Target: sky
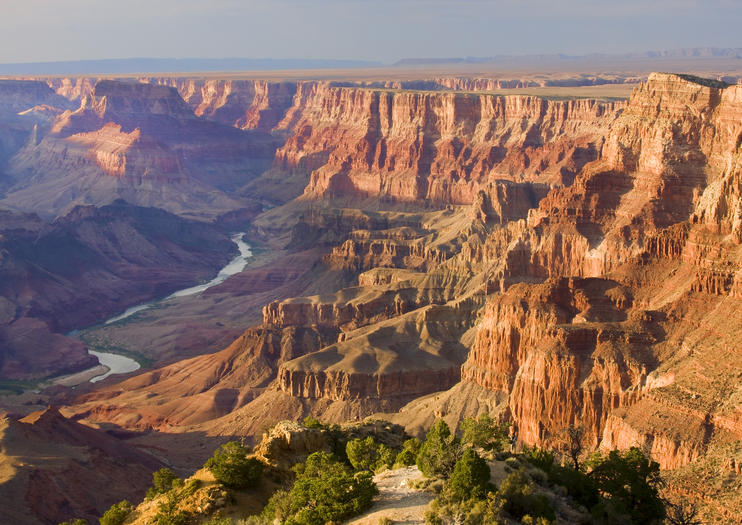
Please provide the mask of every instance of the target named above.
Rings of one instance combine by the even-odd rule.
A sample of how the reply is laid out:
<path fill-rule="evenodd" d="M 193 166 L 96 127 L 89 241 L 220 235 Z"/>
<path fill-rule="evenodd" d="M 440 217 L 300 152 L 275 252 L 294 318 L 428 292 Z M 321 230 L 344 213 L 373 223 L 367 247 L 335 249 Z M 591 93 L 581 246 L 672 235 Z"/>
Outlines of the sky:
<path fill-rule="evenodd" d="M 617 53 L 695 47 L 742 47 L 742 0 L 332 0 L 0 0 L 0 63 L 141 57 L 188 58 L 309 58 L 374 60 L 390 63 L 402 58 L 454 57 L 552 53 L 585 54 L 594 52 Z"/>

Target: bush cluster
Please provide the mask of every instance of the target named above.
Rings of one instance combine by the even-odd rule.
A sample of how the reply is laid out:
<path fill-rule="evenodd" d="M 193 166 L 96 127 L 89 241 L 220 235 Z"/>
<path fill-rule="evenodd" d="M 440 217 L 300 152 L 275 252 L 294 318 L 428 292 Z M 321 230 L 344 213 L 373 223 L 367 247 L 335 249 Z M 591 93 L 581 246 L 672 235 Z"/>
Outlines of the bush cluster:
<path fill-rule="evenodd" d="M 449 478 L 463 451 L 460 439 L 453 434 L 444 420 L 437 420 L 428 432 L 416 458 L 416 463 L 420 471 L 427 477 Z"/>
<path fill-rule="evenodd" d="M 402 467 L 415 465 L 419 453 L 423 443 L 418 438 L 410 438 L 405 441 L 402 448 L 397 455 L 394 464 L 395 467 Z"/>
<path fill-rule="evenodd" d="M 596 523 L 632 523 L 640 525 L 649 525 L 661 522 L 665 517 L 665 508 L 658 489 L 661 483 L 659 475 L 659 464 L 647 458 L 640 449 L 633 447 L 626 452 L 612 451 L 606 456 L 596 453 L 584 464 L 577 469 L 572 466 L 561 466 L 555 463 L 553 454 L 542 449 L 525 447 L 523 456 L 529 462 L 547 473 L 548 479 L 551 483 L 565 487 L 568 493 L 573 499 L 589 509 Z"/>
<path fill-rule="evenodd" d="M 122 500 L 122 501 L 111 506 L 103 515 L 100 519 L 100 525 L 122 525 L 127 517 L 134 509 L 133 505 L 128 500 Z"/>
<path fill-rule="evenodd" d="M 146 494 L 146 499 L 154 499 L 157 495 L 166 493 L 177 486 L 183 482 L 181 481 L 170 468 L 163 468 L 153 473 L 153 485 L 148 490 Z"/>
<path fill-rule="evenodd" d="M 196 479 L 192 479 L 184 484 L 180 479 L 173 483 L 173 488 L 165 493 L 164 499 L 158 503 L 158 511 L 154 518 L 155 525 L 188 525 L 192 520 L 192 513 L 178 508 L 181 502 L 193 495 L 200 486 L 200 481 Z"/>
<path fill-rule="evenodd" d="M 540 493 L 534 481 L 562 486 L 574 500 L 590 510 L 594 523 L 651 525 L 660 524 L 665 517 L 665 507 L 657 492 L 660 482 L 659 465 L 646 457 L 639 448 L 633 448 L 625 452 L 613 451 L 606 456 L 596 454 L 582 465 L 579 461 L 580 451 L 575 447 L 569 451 L 570 464 L 566 466 L 556 464 L 554 452 L 536 447 L 525 447 L 520 459 L 511 456 L 506 461 L 512 471 L 496 489 L 489 483 L 490 473 L 486 463 L 475 450 L 502 451 L 507 431 L 507 426 L 495 424 L 488 416 L 462 421 L 463 438 L 458 440 L 443 421 L 437 421 L 431 428 L 417 455 L 417 464 L 426 476 L 445 479 L 445 483 L 426 516 L 427 522 L 437 525 L 458 523 L 470 525 L 507 523 L 512 518 L 523 523 L 542 525 L 550 523 L 557 517 L 548 497 Z M 531 464 L 530 470 L 523 468 L 522 464 Z"/>
<path fill-rule="evenodd" d="M 364 439 L 354 439 L 349 441 L 346 446 L 346 455 L 353 468 L 357 470 L 362 470 L 377 471 L 386 468 L 391 468 L 395 462 L 397 455 L 395 451 L 386 445 L 377 442 L 370 436 Z"/>
<path fill-rule="evenodd" d="M 292 468 L 294 481 L 274 493 L 260 515 L 247 518 L 245 525 L 263 525 L 276 522 L 286 525 L 320 525 L 340 522 L 367 510 L 378 491 L 373 481 L 373 472 L 386 468 L 416 464 L 438 496 L 431 504 L 426 516 L 427 522 L 434 525 L 501 525 L 517 521 L 525 525 L 550 525 L 557 517 L 550 500 L 537 485 L 556 485 L 591 512 L 593 523 L 652 525 L 661 524 L 666 512 L 658 493 L 660 483 L 659 466 L 636 448 L 623 452 L 613 451 L 606 455 L 595 454 L 587 461 L 581 462 L 581 439 L 572 439 L 573 447 L 568 450 L 568 466 L 557 464 L 553 452 L 535 447 L 525 447 L 521 455 L 503 453 L 508 427 L 484 416 L 462 420 L 459 438 L 442 419 L 435 422 L 422 442 L 414 438 L 406 440 L 400 449 L 395 450 L 371 437 L 349 439 L 349 433 L 336 425 L 324 425 L 310 416 L 304 422 L 306 427 L 322 429 L 332 452 L 316 452 Z M 153 474 L 153 484 L 146 495 L 151 499 L 160 496 L 158 511 L 152 522 L 157 525 L 187 525 L 197 517 L 184 510 L 181 502 L 195 493 L 199 486 L 197 479 L 183 483 L 170 469 L 163 468 Z M 230 488 L 242 489 L 256 486 L 264 467 L 257 459 L 249 457 L 250 449 L 236 442 L 229 442 L 218 449 L 205 465 L 219 482 Z M 123 501 L 112 506 L 100 520 L 101 525 L 122 525 L 134 508 L 129 502 Z M 480 455 L 490 456 L 494 451 L 501 459 L 507 455 L 505 471 L 510 474 L 496 487 L 490 483 L 490 467 Z M 85 525 L 77 522 L 68 525 Z"/>
<path fill-rule="evenodd" d="M 296 479 L 291 489 L 277 491 L 270 499 L 262 515 L 262 521 L 270 523 L 277 518 L 283 525 L 323 525 L 329 522 L 338 522 L 363 512 L 370 506 L 373 498 L 378 492 L 369 471 L 354 472 L 351 468 L 334 456 L 325 452 L 315 452 L 308 457 L 306 463 L 295 466 Z"/>
<path fill-rule="evenodd" d="M 256 459 L 247 457 L 250 452 L 249 448 L 237 442 L 233 441 L 222 445 L 207 462 L 205 465 L 219 482 L 230 488 L 241 489 L 253 487 L 259 482 L 263 467 L 262 463 Z"/>
<path fill-rule="evenodd" d="M 465 418 L 460 425 L 460 429 L 462 432 L 462 443 L 471 445 L 476 448 L 480 448 L 486 451 L 501 452 L 505 447 L 508 442 L 508 423 L 498 423 L 487 414 L 483 413 L 477 419 L 471 418 Z"/>

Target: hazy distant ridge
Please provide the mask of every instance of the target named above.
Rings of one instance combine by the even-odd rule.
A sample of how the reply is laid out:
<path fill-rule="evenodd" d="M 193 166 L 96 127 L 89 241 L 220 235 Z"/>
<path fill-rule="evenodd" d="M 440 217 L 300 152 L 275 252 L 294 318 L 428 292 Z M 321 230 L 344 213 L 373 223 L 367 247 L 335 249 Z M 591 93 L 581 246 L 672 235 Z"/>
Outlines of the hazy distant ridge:
<path fill-rule="evenodd" d="M 618 54 L 597 53 L 582 55 L 551 54 L 511 55 L 497 55 L 489 57 L 461 57 L 439 58 L 406 58 L 398 61 L 393 65 L 398 66 L 451 64 L 482 64 L 502 62 L 528 62 L 577 61 L 609 58 L 616 59 L 659 59 L 666 58 L 670 59 L 685 58 L 737 58 L 742 59 L 742 48 L 727 48 L 703 47 L 701 48 L 687 48 L 668 50 Z"/>
<path fill-rule="evenodd" d="M 0 75 L 57 75 L 150 73 L 162 73 L 222 71 L 273 70 L 355 68 L 371 67 L 381 65 L 380 62 L 353 60 L 309 59 L 253 59 L 239 58 L 209 59 L 187 58 L 182 59 L 166 58 L 128 58 L 126 59 L 111 59 L 47 62 L 13 63 L 0 64 Z"/>
<path fill-rule="evenodd" d="M 321 59 L 279 59 L 225 58 L 221 59 L 199 58 L 127 58 L 117 59 L 37 62 L 0 64 L 0 75 L 71 75 L 94 74 L 168 73 L 216 72 L 339 69 L 365 68 L 383 66 L 380 61 Z M 644 59 L 725 58 L 742 59 L 742 48 L 727 48 L 704 47 L 620 54 L 604 54 L 598 53 L 583 55 L 551 54 L 509 55 L 497 55 L 489 57 L 455 57 L 405 58 L 395 62 L 394 66 L 416 66 L 454 64 L 531 63 L 568 62 L 586 62 L 610 58 L 631 60 Z"/>

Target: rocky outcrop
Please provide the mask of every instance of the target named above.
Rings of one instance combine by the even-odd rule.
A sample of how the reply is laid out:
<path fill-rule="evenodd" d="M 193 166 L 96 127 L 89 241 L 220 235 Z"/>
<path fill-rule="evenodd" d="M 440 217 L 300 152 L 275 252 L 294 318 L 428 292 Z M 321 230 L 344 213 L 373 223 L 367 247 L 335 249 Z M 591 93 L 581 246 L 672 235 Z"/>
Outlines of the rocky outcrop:
<path fill-rule="evenodd" d="M 739 176 L 739 148 L 734 140 L 742 131 L 727 123 L 739 112 L 735 85 L 725 88 L 710 86 L 677 76 L 653 74 L 647 84 L 637 89 L 626 109 L 612 126 L 599 160 L 586 165 L 571 187 L 552 190 L 528 216 L 527 224 L 519 233 L 509 232 L 519 240 L 510 246 L 512 264 L 506 265 L 505 277 L 561 275 L 602 276 L 640 255 L 658 250 L 657 242 L 670 243 L 675 257 L 686 244 L 687 235 L 678 224 L 703 225 L 705 231 L 731 236 L 729 240 L 737 242 L 734 228 L 737 202 L 733 188 Z M 708 278 L 700 275 L 699 290 Z"/>
<path fill-rule="evenodd" d="M 375 399 L 395 402 L 400 406 L 407 400 L 451 387 L 460 380 L 459 368 L 453 363 L 449 367 L 439 370 L 425 370 L 401 371 L 394 373 L 386 373 L 382 375 L 350 373 L 346 371 L 313 373 L 283 369 L 278 378 L 282 390 L 294 397 L 316 399 L 343 400 Z"/>
<path fill-rule="evenodd" d="M 336 332 L 322 328 L 300 327 L 277 328 L 269 326 L 248 329 L 226 348 L 213 354 L 201 355 L 146 372 L 118 384 L 108 386 L 79 398 L 76 412 L 92 419 L 111 421 L 126 427 L 141 429 L 169 429 L 185 425 L 203 424 L 231 413 L 250 403 L 267 389 L 276 376 L 278 367 L 285 362 L 318 350 L 337 339 Z"/>
<path fill-rule="evenodd" d="M 78 102 L 91 93 L 97 81 L 97 78 L 87 77 L 56 77 L 52 78 L 44 79 L 47 85 L 58 94 L 73 102 Z"/>
<path fill-rule="evenodd" d="M 304 248 L 312 246 L 324 246 L 332 248 L 343 242 L 350 236 L 360 231 L 375 232 L 404 228 L 409 232 L 415 231 L 421 234 L 425 233 L 422 223 L 422 217 L 421 213 L 395 214 L 392 219 L 388 214 L 357 209 L 328 207 L 321 204 L 310 203 L 307 210 L 299 216 L 297 222 L 292 228 L 290 245 L 294 248 Z"/>
<path fill-rule="evenodd" d="M 347 269 L 359 272 L 378 267 L 396 267 L 424 271 L 435 268 L 439 264 L 446 260 L 449 255 L 436 247 L 428 247 L 422 242 L 403 242 L 393 239 L 362 239 L 357 237 L 346 241 L 340 246 L 335 248 L 325 259 L 332 268 Z"/>
<path fill-rule="evenodd" d="M 282 421 L 269 429 L 255 449 L 255 455 L 266 464 L 283 471 L 289 471 L 293 465 L 306 459 L 310 454 L 320 451 L 331 452 L 328 436 L 323 429 L 307 428 L 297 423 L 288 421 Z"/>
<path fill-rule="evenodd" d="M 606 449 L 625 449 L 632 446 L 638 446 L 645 450 L 660 463 L 660 468 L 670 470 L 685 466 L 695 460 L 705 452 L 707 447 L 706 441 L 712 429 L 703 419 L 696 419 L 695 424 L 689 424 L 687 411 L 680 407 L 673 407 L 666 404 L 654 402 L 650 397 L 640 401 L 631 408 L 632 415 L 627 419 L 627 411 L 620 409 L 610 416 L 606 422 L 601 445 Z M 661 430 L 663 421 L 677 417 L 684 419 L 686 435 L 682 437 Z M 648 425 L 655 427 L 654 432 L 645 432 Z M 644 421 L 637 421 L 637 417 L 642 417 Z"/>
<path fill-rule="evenodd" d="M 343 289 L 333 295 L 304 297 L 272 302 L 263 308 L 263 324 L 280 327 L 297 326 L 320 326 L 348 331 L 380 321 L 395 317 L 431 304 L 442 304 L 449 301 L 451 292 L 444 287 L 412 285 L 408 283 L 402 283 L 397 285 L 376 289 L 351 288 Z"/>

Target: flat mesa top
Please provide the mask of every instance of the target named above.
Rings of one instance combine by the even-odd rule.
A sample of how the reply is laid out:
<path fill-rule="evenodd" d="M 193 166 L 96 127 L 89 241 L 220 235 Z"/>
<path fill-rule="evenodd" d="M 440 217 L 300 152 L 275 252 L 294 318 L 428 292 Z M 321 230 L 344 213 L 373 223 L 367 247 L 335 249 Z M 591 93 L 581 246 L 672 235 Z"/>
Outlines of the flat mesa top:
<path fill-rule="evenodd" d="M 557 86 L 495 89 L 470 91 L 441 89 L 429 91 L 403 88 L 399 89 L 367 88 L 375 91 L 408 92 L 449 93 L 480 95 L 495 95 L 508 96 L 519 95 L 534 96 L 545 99 L 559 100 L 576 99 L 591 99 L 609 101 L 629 99 L 634 88 L 638 86 L 639 82 L 616 84 L 605 84 L 593 86 Z"/>

